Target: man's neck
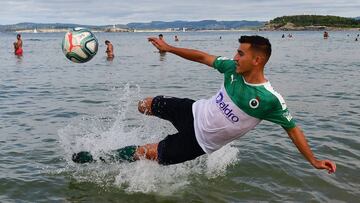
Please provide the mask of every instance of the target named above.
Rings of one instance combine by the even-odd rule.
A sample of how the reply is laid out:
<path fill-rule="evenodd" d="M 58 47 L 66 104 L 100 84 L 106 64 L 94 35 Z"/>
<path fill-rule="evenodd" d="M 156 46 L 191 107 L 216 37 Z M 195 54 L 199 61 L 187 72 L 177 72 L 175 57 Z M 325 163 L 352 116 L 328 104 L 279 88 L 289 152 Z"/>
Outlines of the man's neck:
<path fill-rule="evenodd" d="M 267 82 L 267 80 L 264 75 L 262 71 L 254 71 L 247 73 L 243 73 L 244 80 L 248 83 L 255 84 L 259 84 Z"/>

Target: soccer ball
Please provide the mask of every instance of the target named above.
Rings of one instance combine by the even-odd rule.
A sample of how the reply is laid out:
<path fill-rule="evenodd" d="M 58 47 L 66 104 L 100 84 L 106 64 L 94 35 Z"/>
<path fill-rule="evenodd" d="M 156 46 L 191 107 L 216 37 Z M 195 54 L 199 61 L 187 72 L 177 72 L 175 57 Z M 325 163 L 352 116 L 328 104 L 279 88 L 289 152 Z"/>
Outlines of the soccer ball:
<path fill-rule="evenodd" d="M 94 34 L 89 30 L 85 28 L 73 28 L 66 33 L 62 42 L 62 48 L 63 52 L 68 59 L 74 62 L 79 63 L 84 63 L 90 60 L 96 55 L 98 48 L 98 42 Z"/>

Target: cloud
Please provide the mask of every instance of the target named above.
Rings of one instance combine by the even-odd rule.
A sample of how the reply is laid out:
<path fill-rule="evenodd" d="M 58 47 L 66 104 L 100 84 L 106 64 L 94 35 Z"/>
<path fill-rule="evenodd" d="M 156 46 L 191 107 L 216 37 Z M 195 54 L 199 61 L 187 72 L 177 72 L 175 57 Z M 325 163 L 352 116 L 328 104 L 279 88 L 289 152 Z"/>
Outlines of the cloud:
<path fill-rule="evenodd" d="M 0 24 L 11 24 L 21 22 L 29 22 L 52 23 L 56 22 L 67 23 L 92 24 L 94 25 L 105 24 L 115 24 L 119 23 L 124 24 L 131 22 L 146 22 L 158 20 L 164 21 L 183 20 L 202 20 L 206 19 L 225 20 L 269 20 L 275 17 L 286 15 L 305 14 L 334 15 L 349 17 L 360 16 L 360 0 L 301 0 L 297 1 L 279 0 L 260 0 L 256 1 L 244 0 L 225 0 L 221 1 L 217 0 L 198 1 L 190 0 L 172 1 L 170 4 L 168 0 L 143 0 L 131 1 L 99 0 L 16 0 L 2 0 L 0 10 Z"/>

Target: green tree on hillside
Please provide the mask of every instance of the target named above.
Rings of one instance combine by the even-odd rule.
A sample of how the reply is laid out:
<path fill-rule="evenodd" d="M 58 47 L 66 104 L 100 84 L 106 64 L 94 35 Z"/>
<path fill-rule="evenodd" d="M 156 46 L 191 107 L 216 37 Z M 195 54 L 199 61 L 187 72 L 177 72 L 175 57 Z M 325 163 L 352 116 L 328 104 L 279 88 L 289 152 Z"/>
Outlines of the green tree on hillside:
<path fill-rule="evenodd" d="M 292 23 L 296 26 L 320 26 L 339 27 L 344 27 L 348 28 L 355 27 L 360 27 L 360 20 L 357 20 L 352 18 L 348 18 L 336 16 L 332 16 L 310 15 L 296 15 L 294 16 L 288 16 L 278 17 L 270 21 L 270 23 L 275 24 L 277 24 L 281 26 L 285 25 L 287 23 Z"/>

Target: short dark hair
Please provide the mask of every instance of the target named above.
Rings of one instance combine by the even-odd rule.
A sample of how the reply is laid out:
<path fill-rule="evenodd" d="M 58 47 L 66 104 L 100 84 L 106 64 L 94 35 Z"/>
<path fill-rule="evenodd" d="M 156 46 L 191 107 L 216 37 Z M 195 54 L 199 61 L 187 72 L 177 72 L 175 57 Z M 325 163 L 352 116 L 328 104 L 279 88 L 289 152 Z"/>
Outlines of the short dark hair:
<path fill-rule="evenodd" d="M 163 37 L 163 35 L 161 34 L 158 35 L 159 37 Z"/>
<path fill-rule="evenodd" d="M 109 40 L 105 40 L 105 44 L 106 44 L 111 42 Z"/>
<path fill-rule="evenodd" d="M 271 51 L 272 51 L 270 42 L 268 39 L 261 36 L 255 35 L 251 35 L 253 36 L 241 36 L 239 39 L 239 43 L 247 43 L 251 44 L 251 49 L 256 50 L 254 51 L 259 51 L 263 53 L 267 56 L 267 59 L 269 59 L 271 55 Z"/>
<path fill-rule="evenodd" d="M 21 37 L 21 34 L 17 34 L 17 37 Z"/>

